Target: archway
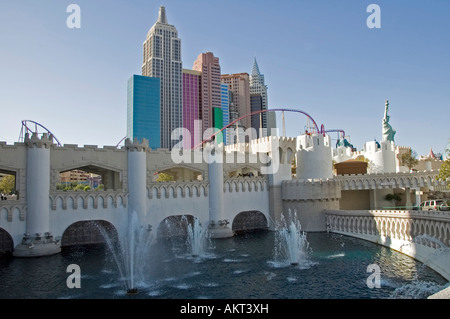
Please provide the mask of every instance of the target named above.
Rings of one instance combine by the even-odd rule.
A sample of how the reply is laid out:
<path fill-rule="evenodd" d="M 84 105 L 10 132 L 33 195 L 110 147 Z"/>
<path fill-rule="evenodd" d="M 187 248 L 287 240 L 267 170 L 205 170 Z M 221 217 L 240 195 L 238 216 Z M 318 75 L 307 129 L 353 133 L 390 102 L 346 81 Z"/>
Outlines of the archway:
<path fill-rule="evenodd" d="M 18 189 L 17 176 L 17 172 L 9 170 L 3 169 L 0 166 L 0 195 L 2 195 L 0 199 L 1 200 L 5 200 L 18 199 L 19 192 Z"/>
<path fill-rule="evenodd" d="M 234 219 L 232 223 L 232 228 L 233 232 L 237 233 L 242 232 L 247 232 L 259 230 L 264 230 L 268 229 L 268 223 L 267 219 L 263 213 L 259 211 L 254 210 L 252 211 L 244 211 L 239 213 Z"/>
<path fill-rule="evenodd" d="M 9 233 L 5 230 L 1 228 L 0 229 L 0 256 L 6 254 L 10 254 L 13 252 L 14 248 L 14 243 L 12 238 Z"/>
<path fill-rule="evenodd" d="M 83 190 L 88 185 L 90 189 L 105 190 L 114 190 L 123 188 L 122 182 L 120 176 L 120 172 L 107 168 L 96 165 L 84 165 L 60 171 L 59 178 L 57 182 L 56 189 L 61 190 L 68 190 L 75 189 L 77 185 L 81 185 Z"/>
<path fill-rule="evenodd" d="M 105 232 L 109 238 L 114 242 L 118 240 L 118 234 L 116 229 L 110 222 L 103 220 L 91 220 L 89 221 L 82 221 L 76 222 L 70 225 L 64 232 L 62 236 L 61 243 L 61 247 L 73 246 L 78 245 L 102 244 L 106 242 L 104 235 Z"/>
<path fill-rule="evenodd" d="M 157 238 L 183 237 L 187 236 L 187 227 L 189 224 L 193 224 L 194 220 L 194 216 L 189 214 L 184 215 L 173 215 L 165 218 L 159 225 L 157 231 Z"/>

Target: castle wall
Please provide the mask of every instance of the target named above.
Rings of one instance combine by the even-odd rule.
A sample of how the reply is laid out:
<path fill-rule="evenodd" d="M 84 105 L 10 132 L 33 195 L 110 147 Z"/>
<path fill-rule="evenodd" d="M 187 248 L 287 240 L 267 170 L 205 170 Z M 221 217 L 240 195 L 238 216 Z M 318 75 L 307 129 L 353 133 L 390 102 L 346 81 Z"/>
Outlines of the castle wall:
<path fill-rule="evenodd" d="M 290 181 L 286 181 L 282 183 L 282 187 L 283 213 L 286 214 L 290 211 L 295 212 L 302 226 L 302 230 L 314 232 L 319 231 L 326 231 L 326 219 L 324 210 L 334 207 L 339 210 L 339 201 L 341 197 L 341 192 L 340 183 L 333 179 L 297 179 Z"/>

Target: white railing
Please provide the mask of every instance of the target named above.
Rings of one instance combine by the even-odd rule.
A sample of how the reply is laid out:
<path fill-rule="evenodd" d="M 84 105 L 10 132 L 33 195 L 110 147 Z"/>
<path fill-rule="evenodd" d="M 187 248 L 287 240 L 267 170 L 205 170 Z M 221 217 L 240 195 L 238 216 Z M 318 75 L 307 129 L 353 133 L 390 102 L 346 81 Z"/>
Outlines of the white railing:
<path fill-rule="evenodd" d="M 416 242 L 432 248 L 442 248 L 450 246 L 450 212 L 446 211 L 384 211 L 372 210 L 342 211 L 338 210 L 334 211 L 326 211 L 327 229 L 329 231 L 352 235 L 363 235 L 385 237 L 410 242 Z"/>

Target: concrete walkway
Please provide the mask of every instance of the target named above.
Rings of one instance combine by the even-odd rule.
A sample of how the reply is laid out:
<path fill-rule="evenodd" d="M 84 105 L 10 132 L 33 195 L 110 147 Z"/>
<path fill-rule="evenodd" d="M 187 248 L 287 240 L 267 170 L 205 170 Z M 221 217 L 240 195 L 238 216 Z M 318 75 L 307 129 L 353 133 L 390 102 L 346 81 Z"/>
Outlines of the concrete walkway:
<path fill-rule="evenodd" d="M 450 285 L 447 285 L 447 288 L 444 289 L 434 294 L 429 296 L 428 299 L 450 299 Z"/>

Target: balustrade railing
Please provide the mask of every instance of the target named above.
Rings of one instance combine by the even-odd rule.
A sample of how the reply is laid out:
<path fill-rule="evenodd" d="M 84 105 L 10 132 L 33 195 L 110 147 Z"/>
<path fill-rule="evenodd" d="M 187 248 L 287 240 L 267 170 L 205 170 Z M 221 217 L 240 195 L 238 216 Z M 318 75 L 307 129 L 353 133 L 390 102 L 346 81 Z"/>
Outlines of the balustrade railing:
<path fill-rule="evenodd" d="M 360 235 L 377 237 L 387 237 L 420 244 L 433 248 L 444 248 L 450 246 L 450 212 L 446 211 L 382 211 L 374 210 L 364 211 L 352 211 L 330 210 L 326 212 L 327 230 L 331 232 L 335 232 L 352 235 Z"/>

